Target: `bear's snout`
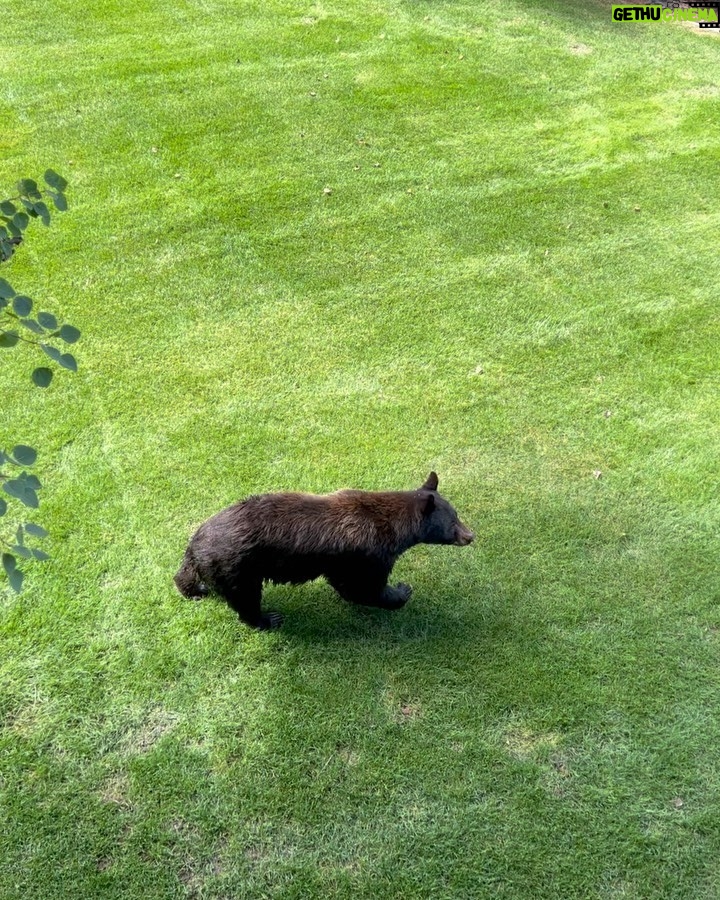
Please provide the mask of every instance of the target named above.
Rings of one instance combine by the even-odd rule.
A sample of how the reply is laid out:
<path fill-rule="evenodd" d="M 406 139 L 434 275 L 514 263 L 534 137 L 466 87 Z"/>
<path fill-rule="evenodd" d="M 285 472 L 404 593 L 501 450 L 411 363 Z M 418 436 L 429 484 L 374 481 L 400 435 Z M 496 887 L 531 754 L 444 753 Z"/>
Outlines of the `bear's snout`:
<path fill-rule="evenodd" d="M 465 526 L 459 523 L 456 530 L 456 539 L 454 543 L 459 546 L 464 546 L 468 545 L 474 541 L 475 537 L 474 533 Z"/>

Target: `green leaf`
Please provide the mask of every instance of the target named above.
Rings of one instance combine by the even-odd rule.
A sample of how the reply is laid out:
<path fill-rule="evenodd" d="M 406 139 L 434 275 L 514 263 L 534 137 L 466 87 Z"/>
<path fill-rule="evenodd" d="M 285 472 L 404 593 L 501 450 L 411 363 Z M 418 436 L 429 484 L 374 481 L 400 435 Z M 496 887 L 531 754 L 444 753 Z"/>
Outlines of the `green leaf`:
<path fill-rule="evenodd" d="M 13 238 L 21 238 L 22 234 L 21 230 L 11 221 L 7 221 L 7 229 Z"/>
<path fill-rule="evenodd" d="M 74 372 L 77 372 L 78 367 L 77 362 L 73 355 L 69 353 L 65 353 L 60 356 L 58 360 L 59 364 L 64 368 Z"/>
<path fill-rule="evenodd" d="M 11 586 L 18 594 L 22 590 L 23 573 L 17 569 L 17 563 L 15 558 L 12 554 L 6 553 L 2 553 L 2 565 L 8 577 Z"/>
<path fill-rule="evenodd" d="M 32 319 L 27 318 L 21 320 L 21 324 L 29 330 L 36 334 L 41 336 L 45 334 L 44 329 L 36 321 Z"/>
<path fill-rule="evenodd" d="M 43 176 L 43 178 L 48 186 L 60 192 L 64 191 L 68 184 L 66 180 L 52 169 L 47 169 Z"/>
<path fill-rule="evenodd" d="M 41 195 L 36 182 L 32 179 L 22 179 L 17 184 L 18 192 L 23 195 L 35 199 L 40 199 Z"/>
<path fill-rule="evenodd" d="M 0 277 L 0 297 L 7 299 L 12 299 L 16 293 L 9 283 L 4 279 Z"/>
<path fill-rule="evenodd" d="M 8 216 L 13 216 L 17 210 L 15 206 L 9 199 L 0 203 L 0 211 L 3 215 Z"/>
<path fill-rule="evenodd" d="M 46 367 L 38 367 L 33 372 L 31 377 L 33 382 L 37 387 L 44 388 L 48 387 L 52 380 L 53 376 L 53 371 Z"/>
<path fill-rule="evenodd" d="M 51 345 L 41 343 L 40 346 L 43 351 L 52 359 L 58 363 L 62 354 L 60 352 L 57 348 Z"/>
<path fill-rule="evenodd" d="M 3 485 L 3 490 L 10 496 L 18 500 L 30 508 L 39 508 L 39 501 L 35 489 L 29 485 L 27 479 L 20 478 L 7 480 Z"/>
<path fill-rule="evenodd" d="M 12 450 L 11 454 L 17 464 L 21 466 L 33 466 L 37 458 L 37 451 L 32 447 L 25 445 L 16 445 Z"/>
<path fill-rule="evenodd" d="M 0 516 L 6 515 L 5 514 L 7 510 L 7 504 L 5 500 L 1 498 L 0 499 Z"/>
<path fill-rule="evenodd" d="M 53 330 L 57 328 L 57 319 L 53 314 L 45 312 L 40 312 L 37 317 L 38 322 L 44 329 Z"/>
<path fill-rule="evenodd" d="M 12 223 L 15 227 L 21 231 L 25 230 L 29 223 L 29 219 L 28 215 L 24 212 L 20 211 L 13 216 Z"/>
<path fill-rule="evenodd" d="M 21 593 L 23 583 L 24 575 L 22 571 L 17 569 L 13 571 L 13 573 L 8 575 L 9 581 L 11 586 L 16 593 Z"/>
<path fill-rule="evenodd" d="M 64 324 L 59 331 L 59 337 L 67 343 L 72 344 L 76 342 L 80 338 L 81 334 L 80 330 L 73 326 L 68 324 Z"/>
<path fill-rule="evenodd" d="M 26 533 L 35 537 L 44 538 L 48 536 L 49 532 L 42 527 L 34 523 L 25 523 L 24 528 Z"/>
<path fill-rule="evenodd" d="M 38 490 L 41 488 L 41 484 L 38 478 L 34 475 L 26 473 L 22 473 L 20 477 L 24 479 L 28 485 L 30 487 L 34 490 Z"/>
<path fill-rule="evenodd" d="M 34 209 L 36 213 L 41 219 L 44 225 L 49 226 L 51 219 L 50 213 L 47 206 L 44 201 L 39 201 L 34 204 Z"/>
<path fill-rule="evenodd" d="M 9 348 L 13 347 L 18 343 L 19 337 L 16 331 L 9 331 L 5 332 L 0 332 L 0 348 Z"/>
<path fill-rule="evenodd" d="M 33 301 L 29 297 L 22 295 L 16 295 L 13 300 L 13 309 L 16 314 L 21 317 L 25 317 L 29 315 L 32 309 Z"/>
<path fill-rule="evenodd" d="M 22 571 L 17 569 L 10 574 L 8 576 L 10 584 L 14 591 L 19 594 L 22 590 L 24 575 Z"/>
<path fill-rule="evenodd" d="M 28 548 L 22 545 L 14 545 L 10 547 L 14 553 L 23 558 L 29 559 L 33 559 L 33 554 L 30 548 Z"/>
<path fill-rule="evenodd" d="M 39 500 L 35 491 L 23 484 L 22 489 L 18 489 L 15 482 L 11 482 L 7 482 L 3 485 L 3 489 L 11 496 L 30 508 L 37 509 L 39 506 Z"/>
<path fill-rule="evenodd" d="M 31 551 L 32 555 L 36 560 L 43 561 L 49 560 L 50 556 L 46 552 L 39 549 L 33 548 Z"/>
<path fill-rule="evenodd" d="M 49 193 L 57 210 L 60 211 L 66 211 L 68 207 L 67 201 L 63 193 L 56 193 L 51 191 L 47 193 Z"/>

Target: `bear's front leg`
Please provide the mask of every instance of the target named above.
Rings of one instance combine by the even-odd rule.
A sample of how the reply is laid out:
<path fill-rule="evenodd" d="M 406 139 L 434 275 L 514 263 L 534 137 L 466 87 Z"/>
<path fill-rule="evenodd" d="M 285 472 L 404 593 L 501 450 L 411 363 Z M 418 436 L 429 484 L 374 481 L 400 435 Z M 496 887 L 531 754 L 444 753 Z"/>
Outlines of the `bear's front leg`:
<path fill-rule="evenodd" d="M 376 605 L 389 609 L 398 609 L 404 606 L 410 598 L 412 593 L 412 587 L 405 583 L 399 583 L 393 587 L 387 585 L 383 591 L 381 597 L 381 602 Z"/>
<path fill-rule="evenodd" d="M 236 582 L 231 579 L 217 579 L 216 584 L 216 589 L 244 623 L 258 630 L 271 630 L 279 628 L 283 622 L 283 616 L 276 612 L 262 612 L 261 606 L 262 588 L 262 581 L 254 579 L 246 582 Z"/>
<path fill-rule="evenodd" d="M 391 567 L 364 560 L 351 566 L 347 563 L 326 575 L 331 586 L 347 601 L 355 604 L 388 609 L 398 609 L 405 605 L 411 596 L 412 590 L 409 585 L 401 583 L 393 587 L 387 584 L 387 579 L 390 573 Z"/>

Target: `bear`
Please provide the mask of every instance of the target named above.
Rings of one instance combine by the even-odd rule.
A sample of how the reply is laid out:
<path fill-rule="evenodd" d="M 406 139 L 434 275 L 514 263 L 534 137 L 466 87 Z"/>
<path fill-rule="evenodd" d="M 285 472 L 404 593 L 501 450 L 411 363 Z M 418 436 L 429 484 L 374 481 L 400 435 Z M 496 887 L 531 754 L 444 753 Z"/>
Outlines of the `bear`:
<path fill-rule="evenodd" d="M 386 582 L 399 555 L 417 544 L 469 545 L 475 536 L 459 519 L 455 509 L 438 492 L 438 476 L 432 471 L 423 485 L 414 491 L 372 492 L 346 489 L 325 495 L 302 493 L 273 493 L 254 495 L 221 511 L 202 524 L 190 540 L 181 567 L 174 579 L 180 594 L 195 600 L 213 591 L 221 596 L 245 624 L 259 630 L 276 629 L 284 622 L 281 613 L 261 611 L 262 582 L 300 584 L 323 576 L 341 597 L 350 603 L 393 610 L 403 607 L 411 597 L 411 586 L 401 583 L 391 586 Z"/>

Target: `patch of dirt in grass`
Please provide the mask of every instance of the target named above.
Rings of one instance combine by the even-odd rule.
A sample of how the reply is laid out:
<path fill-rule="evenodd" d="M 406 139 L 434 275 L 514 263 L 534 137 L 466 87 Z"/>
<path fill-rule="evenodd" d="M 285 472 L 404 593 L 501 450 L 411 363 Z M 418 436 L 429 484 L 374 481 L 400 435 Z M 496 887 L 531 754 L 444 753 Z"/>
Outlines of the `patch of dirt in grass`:
<path fill-rule="evenodd" d="M 538 753 L 557 747 L 561 739 L 560 735 L 554 732 L 537 733 L 524 728 L 515 728 L 505 733 L 505 746 L 512 755 L 523 760 L 535 758 Z"/>
<path fill-rule="evenodd" d="M 620 879 L 613 882 L 604 889 L 601 889 L 598 895 L 599 896 L 608 900 L 623 900 L 624 897 L 628 900 L 633 900 L 639 896 L 639 892 L 633 883 L 623 879 Z"/>
<path fill-rule="evenodd" d="M 322 8 L 314 7 L 312 12 L 294 19 L 295 24 L 298 24 L 307 27 L 312 27 L 316 26 L 327 18 L 327 13 Z"/>
<path fill-rule="evenodd" d="M 130 809 L 132 805 L 129 799 L 129 782 L 126 773 L 117 773 L 110 778 L 100 789 L 99 794 L 102 802 L 124 809 Z"/>
<path fill-rule="evenodd" d="M 163 736 L 171 731 L 177 723 L 178 716 L 158 706 L 151 709 L 141 727 L 128 737 L 126 744 L 129 752 L 144 753 L 150 750 Z"/>
<path fill-rule="evenodd" d="M 564 796 L 572 777 L 572 771 L 570 767 L 569 757 L 564 754 L 556 753 L 550 757 L 549 763 L 546 767 L 544 780 L 547 788 L 554 796 L 559 797 Z"/>
<path fill-rule="evenodd" d="M 343 762 L 350 767 L 355 767 L 358 763 L 360 758 L 359 754 L 348 747 L 340 746 L 337 749 L 338 755 Z"/>
<path fill-rule="evenodd" d="M 254 846 L 245 850 L 245 858 L 252 863 L 258 863 L 269 857 L 264 847 Z"/>
<path fill-rule="evenodd" d="M 581 56 L 585 56 L 589 55 L 593 53 L 593 49 L 587 45 L 580 42 L 570 46 L 570 52 L 574 55 Z"/>
<path fill-rule="evenodd" d="M 696 98 L 711 98 L 720 96 L 720 85 L 707 85 L 692 89 L 685 92 L 685 96 Z"/>
<path fill-rule="evenodd" d="M 418 700 L 406 697 L 401 694 L 395 692 L 394 688 L 388 688 L 384 693 L 383 699 L 389 719 L 397 724 L 404 725 L 422 716 L 423 712 L 422 705 Z"/>
<path fill-rule="evenodd" d="M 566 792 L 572 777 L 569 754 L 560 749 L 561 735 L 555 732 L 536 732 L 523 728 L 515 728 L 505 733 L 505 746 L 511 755 L 520 760 L 535 762 L 540 770 L 540 779 L 548 792 L 557 797 L 562 797 Z"/>
<path fill-rule="evenodd" d="M 218 863 L 217 869 L 213 871 L 213 867 L 202 866 L 201 868 L 196 868 L 194 861 L 191 860 L 182 865 L 178 872 L 178 879 L 185 889 L 185 896 L 188 898 L 198 898 L 203 895 L 203 888 L 207 877 L 220 874 L 221 868 Z"/>
<path fill-rule="evenodd" d="M 422 708 L 419 702 L 410 700 L 401 702 L 395 714 L 395 719 L 398 723 L 403 724 L 407 723 L 422 716 Z"/>
<path fill-rule="evenodd" d="M 4 729 L 11 730 L 21 736 L 30 736 L 36 731 L 40 724 L 39 721 L 42 709 L 46 704 L 43 699 L 37 698 L 16 709 L 7 712 L 2 723 Z"/>
<path fill-rule="evenodd" d="M 199 837 L 199 830 L 193 825 L 180 818 L 171 821 L 170 826 L 170 830 L 173 834 L 186 839 L 193 839 Z"/>
<path fill-rule="evenodd" d="M 185 889 L 185 897 L 193 900 L 200 897 L 204 883 L 203 871 L 197 871 L 192 860 L 182 865 L 178 872 L 178 879 Z"/>
<path fill-rule="evenodd" d="M 187 898 L 202 897 L 207 879 L 221 875 L 224 869 L 222 857 L 225 847 L 225 839 L 223 839 L 210 858 L 203 861 L 198 860 L 193 854 L 190 847 L 201 840 L 202 835 L 196 826 L 182 819 L 174 819 L 169 826 L 170 831 L 177 836 L 179 845 L 179 852 L 182 856 L 182 862 L 177 872 L 178 879 L 185 889 Z"/>
<path fill-rule="evenodd" d="M 296 851 L 292 846 L 278 846 L 268 847 L 264 845 L 257 845 L 246 849 L 244 856 L 253 868 L 269 866 L 273 867 L 277 860 L 288 860 L 294 858 Z"/>

